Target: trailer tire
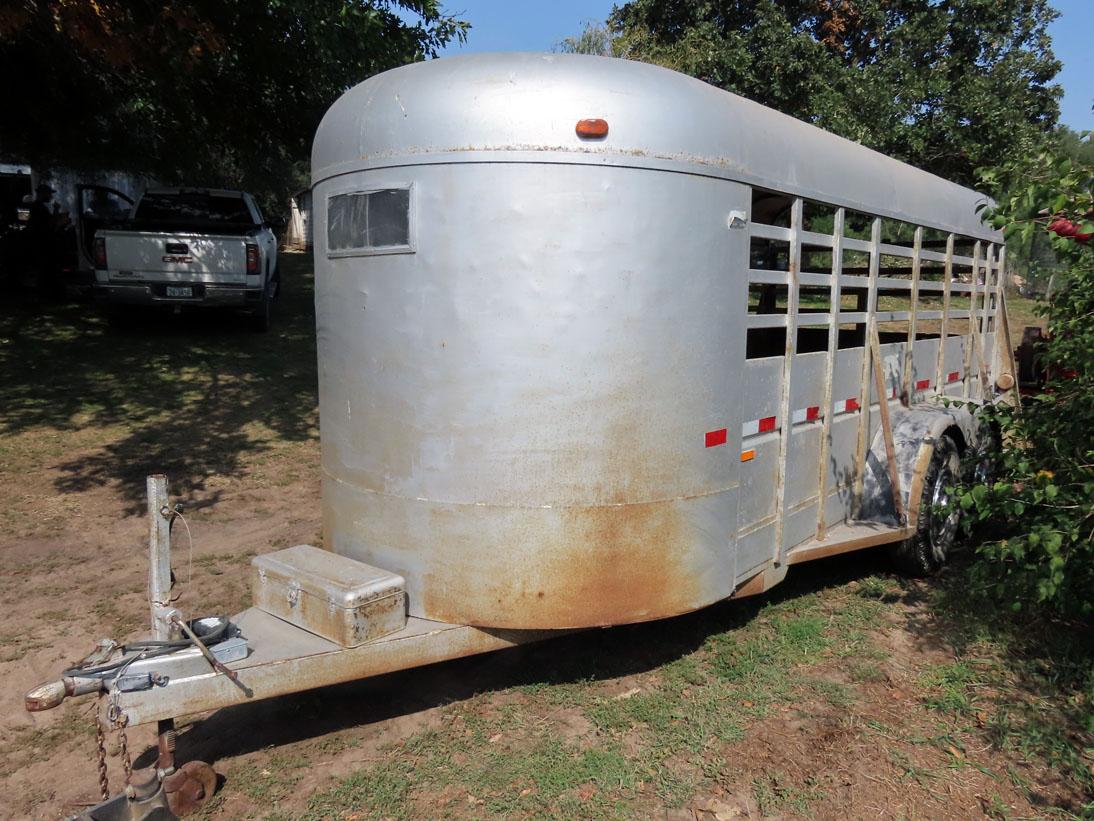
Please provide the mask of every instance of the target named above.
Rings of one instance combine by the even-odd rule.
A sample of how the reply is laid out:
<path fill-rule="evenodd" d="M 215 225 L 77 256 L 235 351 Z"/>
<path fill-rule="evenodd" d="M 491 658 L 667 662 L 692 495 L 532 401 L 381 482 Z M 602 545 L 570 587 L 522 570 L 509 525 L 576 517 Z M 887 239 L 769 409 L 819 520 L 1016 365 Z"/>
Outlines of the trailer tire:
<path fill-rule="evenodd" d="M 931 575 L 939 570 L 946 562 L 957 536 L 960 519 L 960 508 L 957 495 L 952 489 L 959 483 L 961 466 L 958 449 L 951 436 L 943 435 L 936 440 L 930 461 L 924 475 L 915 532 L 911 537 L 893 546 L 892 553 L 894 561 L 902 572 L 918 577 Z"/>
<path fill-rule="evenodd" d="M 967 480 L 975 484 L 991 484 L 999 473 L 1002 447 L 1002 439 L 998 426 L 985 420 L 979 429 L 977 445 L 968 458 Z"/>

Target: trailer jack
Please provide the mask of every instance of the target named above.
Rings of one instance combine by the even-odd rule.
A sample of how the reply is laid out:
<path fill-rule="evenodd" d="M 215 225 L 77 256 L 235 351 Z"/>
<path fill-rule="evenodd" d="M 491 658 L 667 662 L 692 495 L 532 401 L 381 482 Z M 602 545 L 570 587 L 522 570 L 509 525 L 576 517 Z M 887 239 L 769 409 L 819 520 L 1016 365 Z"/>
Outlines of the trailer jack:
<path fill-rule="evenodd" d="M 81 821 L 168 821 L 197 811 L 215 793 L 219 778 L 210 765 L 197 760 L 175 767 L 176 730 L 173 717 L 158 720 L 157 760 L 153 766 L 133 771 L 126 732 L 130 720 L 118 701 L 124 693 L 166 686 L 170 679 L 155 672 L 143 670 L 141 666 L 196 647 L 215 673 L 225 675 L 238 684 L 235 673 L 227 668 L 215 654 L 227 652 L 228 659 L 246 642 L 242 639 L 227 640 L 232 626 L 226 618 L 207 618 L 188 623 L 171 607 L 170 518 L 174 510 L 167 506 L 167 479 L 160 475 L 147 477 L 150 520 L 150 593 L 152 624 L 152 640 L 125 645 L 104 638 L 91 654 L 57 680 L 35 688 L 26 695 L 26 710 L 37 712 L 57 707 L 68 697 L 97 693 L 101 700 L 95 713 L 99 785 L 102 802 L 75 817 Z M 107 772 L 105 739 L 107 726 L 117 731 L 126 786 L 122 793 L 110 797 Z"/>

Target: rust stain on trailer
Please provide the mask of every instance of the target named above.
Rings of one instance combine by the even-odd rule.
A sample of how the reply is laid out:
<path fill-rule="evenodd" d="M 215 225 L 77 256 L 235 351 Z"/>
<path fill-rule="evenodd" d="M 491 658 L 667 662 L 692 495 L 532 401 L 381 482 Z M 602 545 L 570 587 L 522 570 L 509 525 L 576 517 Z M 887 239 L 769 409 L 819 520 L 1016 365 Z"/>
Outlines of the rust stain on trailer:
<path fill-rule="evenodd" d="M 519 628 L 556 629 L 599 626 L 649 620 L 687 612 L 701 605 L 697 580 L 688 570 L 687 553 L 692 538 L 678 499 L 636 504 L 561 508 L 560 522 L 550 533 L 529 534 L 526 544 L 512 546 L 513 556 L 497 563 L 502 567 L 512 561 L 514 572 L 485 573 L 480 560 L 457 562 L 425 575 L 422 596 L 423 610 L 439 621 Z"/>

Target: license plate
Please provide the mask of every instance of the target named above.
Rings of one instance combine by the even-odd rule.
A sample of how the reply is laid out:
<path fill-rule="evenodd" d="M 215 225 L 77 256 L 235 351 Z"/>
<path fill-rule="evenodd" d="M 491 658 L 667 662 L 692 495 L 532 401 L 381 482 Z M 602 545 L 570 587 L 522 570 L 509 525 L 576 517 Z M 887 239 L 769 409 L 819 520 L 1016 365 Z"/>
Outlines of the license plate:
<path fill-rule="evenodd" d="M 166 286 L 166 297 L 172 297 L 191 298 L 193 295 L 193 289 L 189 286 Z"/>

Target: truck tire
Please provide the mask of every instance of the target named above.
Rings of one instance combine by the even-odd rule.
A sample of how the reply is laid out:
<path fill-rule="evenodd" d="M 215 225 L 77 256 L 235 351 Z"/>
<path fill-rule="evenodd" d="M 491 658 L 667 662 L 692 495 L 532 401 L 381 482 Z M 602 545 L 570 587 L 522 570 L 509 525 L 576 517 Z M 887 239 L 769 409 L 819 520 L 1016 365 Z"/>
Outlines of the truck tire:
<path fill-rule="evenodd" d="M 254 309 L 249 318 L 252 330 L 259 332 L 265 332 L 269 330 L 271 325 L 271 299 L 268 293 L 263 293 L 262 297 L 257 307 Z"/>
<path fill-rule="evenodd" d="M 934 574 L 944 565 L 956 539 L 960 520 L 960 508 L 956 493 L 950 490 L 960 482 L 961 463 L 958 450 L 953 440 L 947 435 L 941 435 L 934 445 L 931 459 L 924 476 L 915 533 L 907 539 L 893 546 L 892 553 L 894 561 L 900 570 L 908 575 L 919 577 Z"/>
<path fill-rule="evenodd" d="M 108 324 L 115 330 L 128 330 L 133 326 L 135 318 L 135 313 L 131 307 L 127 305 L 109 304 L 105 306 L 105 313 Z"/>

